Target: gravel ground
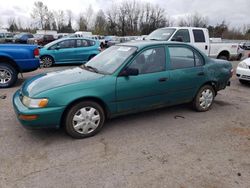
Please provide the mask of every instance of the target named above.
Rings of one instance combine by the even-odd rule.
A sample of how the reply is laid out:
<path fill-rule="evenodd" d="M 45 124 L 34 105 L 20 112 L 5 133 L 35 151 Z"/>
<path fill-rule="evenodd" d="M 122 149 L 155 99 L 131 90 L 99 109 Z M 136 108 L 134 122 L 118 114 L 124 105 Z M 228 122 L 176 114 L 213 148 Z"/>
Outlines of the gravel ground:
<path fill-rule="evenodd" d="M 250 97 L 250 86 L 240 84 L 234 76 L 230 87 L 218 93 L 213 107 L 210 111 L 203 113 L 194 112 L 189 105 L 183 105 L 132 115 L 117 118 L 109 121 L 99 134 L 91 138 L 80 140 L 75 140 L 69 137 L 62 131 L 49 130 L 31 131 L 24 129 L 16 119 L 11 102 L 12 94 L 22 83 L 23 79 L 13 88 L 0 90 L 0 146 L 0 187 L 23 187 L 27 188 L 32 187 L 60 187 L 64 188 L 76 187 L 107 188 L 130 187 L 157 188 L 161 187 L 176 188 L 250 188 L 250 182 Z M 51 71 L 70 67 L 57 67 L 44 70 L 40 69 L 31 73 L 24 74 L 24 79 L 45 71 Z M 233 62 L 234 68 L 238 62 Z"/>

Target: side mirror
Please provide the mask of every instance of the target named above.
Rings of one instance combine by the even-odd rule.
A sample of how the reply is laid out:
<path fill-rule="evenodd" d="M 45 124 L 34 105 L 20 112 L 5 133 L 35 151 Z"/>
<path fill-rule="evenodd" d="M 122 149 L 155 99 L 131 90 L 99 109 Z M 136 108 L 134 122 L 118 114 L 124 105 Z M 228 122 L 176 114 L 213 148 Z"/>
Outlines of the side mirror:
<path fill-rule="evenodd" d="M 126 68 L 121 72 L 119 76 L 126 76 L 124 77 L 131 76 L 135 76 L 139 75 L 139 70 L 135 68 L 127 68 L 129 67 Z"/>
<path fill-rule="evenodd" d="M 58 50 L 60 49 L 60 46 L 56 46 L 55 49 Z"/>

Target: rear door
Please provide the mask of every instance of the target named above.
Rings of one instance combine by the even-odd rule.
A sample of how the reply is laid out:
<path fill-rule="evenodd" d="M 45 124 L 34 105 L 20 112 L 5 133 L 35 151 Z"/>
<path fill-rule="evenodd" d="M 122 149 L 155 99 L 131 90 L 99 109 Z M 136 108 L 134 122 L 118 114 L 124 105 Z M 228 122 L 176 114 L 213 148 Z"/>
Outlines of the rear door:
<path fill-rule="evenodd" d="M 193 39 L 194 40 L 193 45 L 199 49 L 204 53 L 207 55 L 209 55 L 209 37 L 208 30 L 206 29 L 192 29 Z"/>
<path fill-rule="evenodd" d="M 83 63 L 83 62 L 87 62 L 89 60 L 90 56 L 92 56 L 94 52 L 93 51 L 93 45 L 96 45 L 90 42 L 93 42 L 85 39 L 77 39 L 76 42 L 76 50 L 75 48 L 76 54 L 76 60 Z"/>
<path fill-rule="evenodd" d="M 206 79 L 206 73 L 204 69 L 205 60 L 203 58 L 201 54 L 190 47 L 184 46 L 168 46 L 169 56 L 168 54 L 169 59 L 171 72 L 170 70 L 170 77 L 168 81 L 169 85 L 169 94 L 173 104 L 188 102 L 192 100 L 196 94 L 197 90 L 205 83 Z"/>

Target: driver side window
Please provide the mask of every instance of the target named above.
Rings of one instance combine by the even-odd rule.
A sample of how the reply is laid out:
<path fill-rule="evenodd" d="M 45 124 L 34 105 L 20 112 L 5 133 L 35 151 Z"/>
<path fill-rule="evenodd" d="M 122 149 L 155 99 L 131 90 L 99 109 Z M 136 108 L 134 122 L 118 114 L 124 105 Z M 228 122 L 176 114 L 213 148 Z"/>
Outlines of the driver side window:
<path fill-rule="evenodd" d="M 159 48 L 154 48 L 143 51 L 142 53 L 138 55 L 134 61 L 129 65 L 129 68 L 138 69 L 139 73 L 140 74 L 144 74 L 158 72 L 165 71 L 166 69 L 166 57 L 165 48 L 163 47 L 157 47 Z"/>

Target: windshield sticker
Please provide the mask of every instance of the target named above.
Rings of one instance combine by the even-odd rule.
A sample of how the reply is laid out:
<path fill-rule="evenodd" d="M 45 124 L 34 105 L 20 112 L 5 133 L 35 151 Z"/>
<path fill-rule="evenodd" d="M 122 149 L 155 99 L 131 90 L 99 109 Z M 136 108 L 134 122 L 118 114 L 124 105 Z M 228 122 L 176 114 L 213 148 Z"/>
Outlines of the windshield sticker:
<path fill-rule="evenodd" d="M 117 49 L 119 50 L 117 51 L 121 51 L 126 52 L 132 49 L 129 47 L 121 47 Z"/>

